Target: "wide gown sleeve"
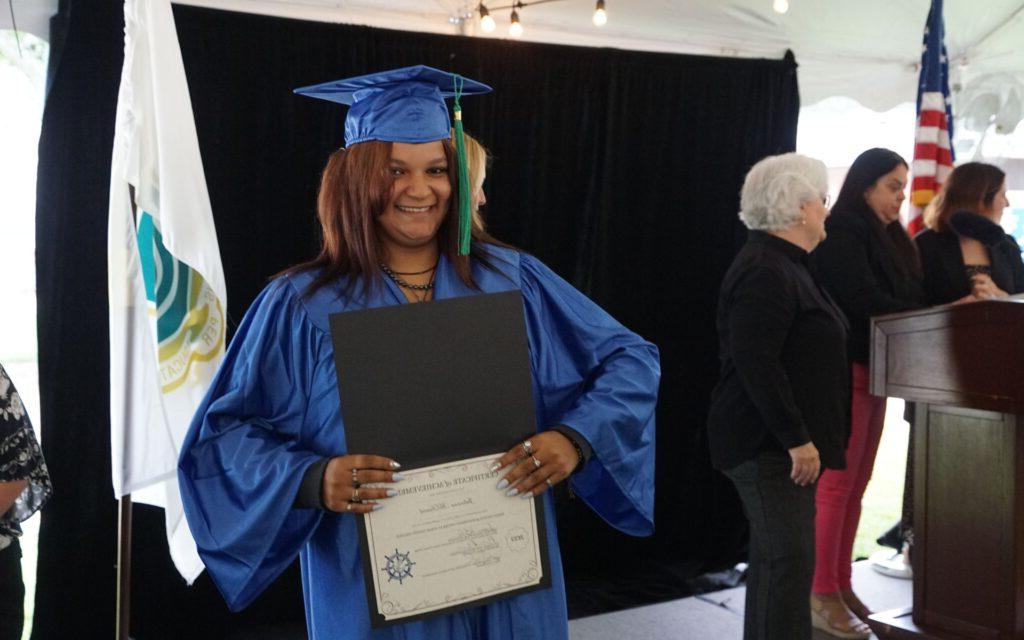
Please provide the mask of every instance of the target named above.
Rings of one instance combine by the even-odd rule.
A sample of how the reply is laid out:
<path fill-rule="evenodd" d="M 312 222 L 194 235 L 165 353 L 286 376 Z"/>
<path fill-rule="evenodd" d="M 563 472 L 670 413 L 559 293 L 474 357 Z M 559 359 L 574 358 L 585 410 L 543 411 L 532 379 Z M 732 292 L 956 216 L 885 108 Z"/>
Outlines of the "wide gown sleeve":
<path fill-rule="evenodd" d="M 283 278 L 271 284 L 253 304 L 239 328 L 204 401 L 199 406 L 184 443 L 179 461 L 179 483 L 186 516 L 204 563 L 232 611 L 244 608 L 292 562 L 323 516 L 321 510 L 292 508 L 305 470 L 323 457 L 303 447 L 302 434 L 321 337 L 302 309 L 293 286 Z"/>
<path fill-rule="evenodd" d="M 660 374 L 658 349 L 621 325 L 607 313 L 533 257 L 522 256 L 522 284 L 533 371 L 538 391 L 542 424 L 548 428 L 563 423 L 587 438 L 593 449 L 593 458 L 570 480 L 575 492 L 609 524 L 630 535 L 648 535 L 653 532 L 655 411 Z"/>

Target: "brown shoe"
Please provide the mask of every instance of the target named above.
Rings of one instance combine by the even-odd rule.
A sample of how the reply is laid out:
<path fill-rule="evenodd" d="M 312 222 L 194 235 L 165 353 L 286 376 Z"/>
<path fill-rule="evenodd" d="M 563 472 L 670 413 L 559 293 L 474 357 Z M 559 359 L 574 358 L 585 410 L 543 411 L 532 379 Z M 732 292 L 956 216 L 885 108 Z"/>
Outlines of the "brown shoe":
<path fill-rule="evenodd" d="M 833 636 L 847 640 L 867 640 L 871 635 L 871 629 L 857 617 L 844 603 L 840 595 L 837 593 L 824 595 L 814 594 L 810 595 L 810 602 L 812 626 Z"/>
<path fill-rule="evenodd" d="M 839 592 L 843 602 L 860 620 L 866 623 L 869 616 L 873 613 L 859 598 L 851 589 L 841 589 Z"/>

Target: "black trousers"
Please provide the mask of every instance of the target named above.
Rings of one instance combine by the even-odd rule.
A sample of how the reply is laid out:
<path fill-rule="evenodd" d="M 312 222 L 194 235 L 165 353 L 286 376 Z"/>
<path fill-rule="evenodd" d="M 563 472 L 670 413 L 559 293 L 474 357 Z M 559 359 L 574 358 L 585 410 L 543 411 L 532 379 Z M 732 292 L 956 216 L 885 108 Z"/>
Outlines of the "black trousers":
<path fill-rule="evenodd" d="M 23 631 L 24 617 L 24 599 L 25 591 L 22 577 L 21 560 L 21 550 L 18 540 L 14 539 L 8 546 L 0 551 L 0 640 L 20 640 Z"/>
<path fill-rule="evenodd" d="M 749 564 L 745 605 L 744 640 L 811 640 L 810 599 L 815 557 L 814 521 L 815 517 L 815 484 L 800 488 L 790 478 L 791 460 L 787 452 L 773 452 L 764 453 L 725 472 L 737 489 L 750 525 Z"/>

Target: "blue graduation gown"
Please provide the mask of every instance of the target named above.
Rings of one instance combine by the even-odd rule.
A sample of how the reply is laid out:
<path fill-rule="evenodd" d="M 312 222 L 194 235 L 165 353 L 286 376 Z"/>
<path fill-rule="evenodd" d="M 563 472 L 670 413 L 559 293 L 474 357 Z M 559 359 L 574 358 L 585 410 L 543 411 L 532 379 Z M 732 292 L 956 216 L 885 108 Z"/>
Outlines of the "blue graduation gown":
<path fill-rule="evenodd" d="M 186 517 L 206 566 L 232 611 L 246 607 L 299 555 L 309 636 L 312 640 L 359 639 L 565 639 L 568 633 L 563 577 L 552 502 L 544 495 L 552 587 L 435 618 L 374 630 L 369 627 L 355 516 L 293 506 L 304 471 L 318 459 L 347 453 L 327 316 L 342 311 L 406 303 L 403 293 L 389 280 L 368 295 L 343 295 L 341 284 L 325 287 L 308 297 L 303 295 L 315 274 L 305 273 L 278 278 L 261 293 L 243 320 L 185 439 L 179 463 L 179 480 Z M 487 246 L 499 274 L 475 263 L 473 275 L 484 293 L 521 289 L 524 301 L 538 430 L 563 423 L 583 435 L 593 447 L 593 458 L 570 481 L 576 494 L 613 526 L 631 535 L 649 535 L 653 529 L 654 467 L 654 412 L 660 372 L 657 349 L 625 328 L 536 259 L 516 251 Z M 435 280 L 435 300 L 475 294 L 442 257 Z"/>

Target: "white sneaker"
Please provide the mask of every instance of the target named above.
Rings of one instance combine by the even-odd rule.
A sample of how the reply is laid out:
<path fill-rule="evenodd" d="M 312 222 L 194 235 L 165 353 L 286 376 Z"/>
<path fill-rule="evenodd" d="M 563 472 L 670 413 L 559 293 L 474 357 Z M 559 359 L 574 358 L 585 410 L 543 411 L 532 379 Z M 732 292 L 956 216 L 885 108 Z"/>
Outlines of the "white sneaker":
<path fill-rule="evenodd" d="M 911 566 L 905 562 L 904 556 L 901 552 L 892 550 L 883 550 L 872 554 L 870 558 L 871 565 L 874 570 L 884 575 L 902 579 L 913 579 L 913 572 Z"/>

